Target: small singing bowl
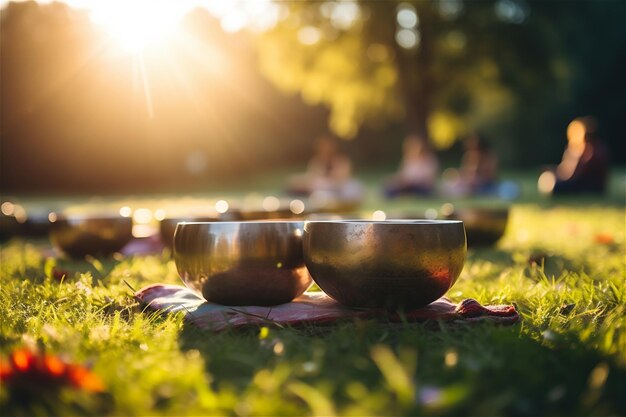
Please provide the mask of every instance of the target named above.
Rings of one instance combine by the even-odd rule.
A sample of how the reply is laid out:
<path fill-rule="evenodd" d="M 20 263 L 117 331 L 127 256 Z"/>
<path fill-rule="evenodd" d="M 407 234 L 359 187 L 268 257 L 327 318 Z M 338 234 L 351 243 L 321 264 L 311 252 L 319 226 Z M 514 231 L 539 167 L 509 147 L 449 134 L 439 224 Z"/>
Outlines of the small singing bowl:
<path fill-rule="evenodd" d="M 69 256 L 75 258 L 81 258 L 87 255 L 96 256 L 106 256 L 121 250 L 132 238 L 132 219 L 128 217 L 103 215 L 99 216 L 66 216 L 56 213 L 51 219 L 50 239 L 53 245 Z"/>
<path fill-rule="evenodd" d="M 509 212 L 509 208 L 460 208 L 447 215 L 445 219 L 453 219 L 463 221 L 466 230 L 468 246 L 472 247 L 481 246 L 489 246 L 493 245 L 504 235 L 508 222 Z"/>
<path fill-rule="evenodd" d="M 342 221 L 313 221 L 305 223 L 303 241 L 306 267 L 319 287 L 338 302 L 350 307 L 374 307 L 396 309 L 421 307 L 435 301 L 447 292 L 456 281 L 464 265 L 467 250 L 465 233 L 462 221 L 436 220 L 402 220 L 370 221 L 346 220 Z"/>
<path fill-rule="evenodd" d="M 174 238 L 173 255 L 179 274 L 187 287 L 199 293 L 208 301 L 224 305 L 249 305 L 270 306 L 289 302 L 304 292 L 312 284 L 312 280 L 305 266 L 302 246 L 303 222 L 295 221 L 243 221 L 237 222 L 178 223 Z"/>

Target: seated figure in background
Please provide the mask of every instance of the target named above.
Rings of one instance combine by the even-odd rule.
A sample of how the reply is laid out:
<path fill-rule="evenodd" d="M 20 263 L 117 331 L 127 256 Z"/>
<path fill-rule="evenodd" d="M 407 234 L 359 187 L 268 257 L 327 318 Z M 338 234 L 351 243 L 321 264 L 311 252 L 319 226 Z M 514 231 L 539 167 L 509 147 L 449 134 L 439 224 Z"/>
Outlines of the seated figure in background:
<path fill-rule="evenodd" d="M 499 194 L 498 169 L 498 158 L 487 141 L 481 135 L 474 133 L 467 138 L 464 143 L 464 151 L 461 162 L 461 165 L 458 171 L 451 168 L 444 171 L 443 180 L 443 191 L 446 195 L 458 197 L 458 196 Z"/>
<path fill-rule="evenodd" d="M 603 193 L 606 189 L 609 165 L 607 148 L 597 135 L 597 121 L 592 117 L 587 116 L 575 119 L 568 125 L 567 132 L 568 143 L 564 152 L 561 163 L 557 167 L 555 171 L 549 171 L 540 177 L 540 191 L 556 195 L 586 193 Z"/>
<path fill-rule="evenodd" d="M 496 193 L 498 177 L 498 157 L 484 137 L 476 133 L 474 133 L 467 138 L 465 142 L 465 151 L 462 158 L 460 170 L 461 181 L 466 189 L 468 194 L 491 194 Z"/>
<path fill-rule="evenodd" d="M 336 202 L 341 201 L 349 201 L 356 202 L 362 199 L 363 190 L 361 184 L 352 177 L 352 164 L 349 158 L 339 148 L 337 141 L 330 136 L 323 136 L 315 141 L 314 154 L 308 164 L 306 172 L 292 177 L 287 184 L 287 192 L 292 195 L 308 197 L 322 201 Z"/>
<path fill-rule="evenodd" d="M 406 138 L 403 143 L 403 154 L 401 163 L 398 172 L 384 183 L 384 192 L 386 197 L 391 198 L 404 194 L 413 195 L 429 195 L 433 193 L 439 166 L 438 158 L 430 148 L 426 140 L 416 135 L 411 135 Z"/>

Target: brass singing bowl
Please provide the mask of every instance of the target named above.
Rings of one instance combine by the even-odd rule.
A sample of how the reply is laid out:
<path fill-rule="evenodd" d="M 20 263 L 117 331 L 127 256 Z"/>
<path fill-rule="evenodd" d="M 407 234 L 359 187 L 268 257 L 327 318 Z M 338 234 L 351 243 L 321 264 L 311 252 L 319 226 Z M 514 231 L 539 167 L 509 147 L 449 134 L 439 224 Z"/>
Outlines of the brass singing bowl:
<path fill-rule="evenodd" d="M 208 301 L 226 305 L 249 305 L 270 306 L 289 302 L 304 292 L 313 283 L 304 263 L 302 242 L 303 222 L 295 221 L 244 221 L 236 222 L 179 223 L 174 238 L 173 255 L 179 273 L 186 286 L 200 294 Z"/>
<path fill-rule="evenodd" d="M 0 241 L 6 240 L 12 237 L 20 235 L 20 233 L 23 228 L 22 224 L 13 216 L 8 216 L 0 212 Z"/>
<path fill-rule="evenodd" d="M 48 236 L 51 228 L 47 215 L 29 215 L 26 219 L 20 220 L 13 216 L 8 216 L 0 212 L 0 241 L 14 237 L 36 238 Z"/>
<path fill-rule="evenodd" d="M 509 208 L 461 208 L 455 210 L 450 214 L 446 216 L 446 219 L 453 219 L 463 221 L 466 230 L 468 246 L 472 247 L 477 246 L 490 246 L 495 244 L 504 234 L 507 226 L 509 215 Z"/>
<path fill-rule="evenodd" d="M 51 225 L 50 238 L 52 244 L 72 258 L 81 258 L 87 255 L 96 256 L 105 256 L 116 252 L 123 248 L 132 238 L 132 219 L 126 217 L 101 215 L 103 216 L 65 216 L 58 214 Z"/>
<path fill-rule="evenodd" d="M 413 308 L 429 304 L 444 295 L 456 281 L 464 265 L 466 254 L 466 238 L 462 221 L 434 220 L 404 220 L 370 221 L 347 220 L 343 221 L 313 221 L 305 223 L 303 241 L 306 266 L 318 286 L 330 296 L 344 305 L 352 307 Z"/>

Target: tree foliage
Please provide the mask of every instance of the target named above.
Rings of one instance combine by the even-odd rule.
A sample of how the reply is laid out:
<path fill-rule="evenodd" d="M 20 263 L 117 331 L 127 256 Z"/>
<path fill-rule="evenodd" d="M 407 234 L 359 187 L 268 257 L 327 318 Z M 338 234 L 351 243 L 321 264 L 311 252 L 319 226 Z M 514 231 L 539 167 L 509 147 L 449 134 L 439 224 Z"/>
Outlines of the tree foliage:
<path fill-rule="evenodd" d="M 539 3 L 529 4 L 522 0 L 503 0 L 474 2 L 458 0 L 378 1 L 308 1 L 280 3 L 286 10 L 285 17 L 272 29 L 259 36 L 258 40 L 261 71 L 279 88 L 290 93 L 299 93 L 309 104 L 323 104 L 330 109 L 329 128 L 343 138 L 355 137 L 363 125 L 382 125 L 404 119 L 407 131 L 425 135 L 441 148 L 449 147 L 455 140 L 473 129 L 506 125 L 513 118 L 519 120 L 539 120 L 549 112 L 548 105 L 562 105 L 575 73 L 552 7 Z M 581 19 L 580 9 L 576 7 L 566 13 Z M 522 107 L 528 115 L 520 117 Z"/>

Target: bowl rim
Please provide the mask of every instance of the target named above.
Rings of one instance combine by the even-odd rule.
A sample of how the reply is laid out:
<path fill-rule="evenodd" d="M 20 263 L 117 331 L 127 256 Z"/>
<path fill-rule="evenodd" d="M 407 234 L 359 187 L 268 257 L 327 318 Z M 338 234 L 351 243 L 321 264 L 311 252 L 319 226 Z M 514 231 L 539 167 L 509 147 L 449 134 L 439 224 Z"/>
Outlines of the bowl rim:
<path fill-rule="evenodd" d="M 419 219 L 392 219 L 378 220 L 356 219 L 326 220 L 305 220 L 305 224 L 324 223 L 355 225 L 433 225 L 456 224 L 463 224 L 463 220 L 453 219 Z"/>
<path fill-rule="evenodd" d="M 181 224 L 194 226 L 211 225 L 215 225 L 226 226 L 230 225 L 253 224 L 264 224 L 262 225 L 271 224 L 304 224 L 305 220 L 287 220 L 265 219 L 258 220 L 252 220 L 230 221 L 181 221 L 176 225 L 181 225 Z"/>

